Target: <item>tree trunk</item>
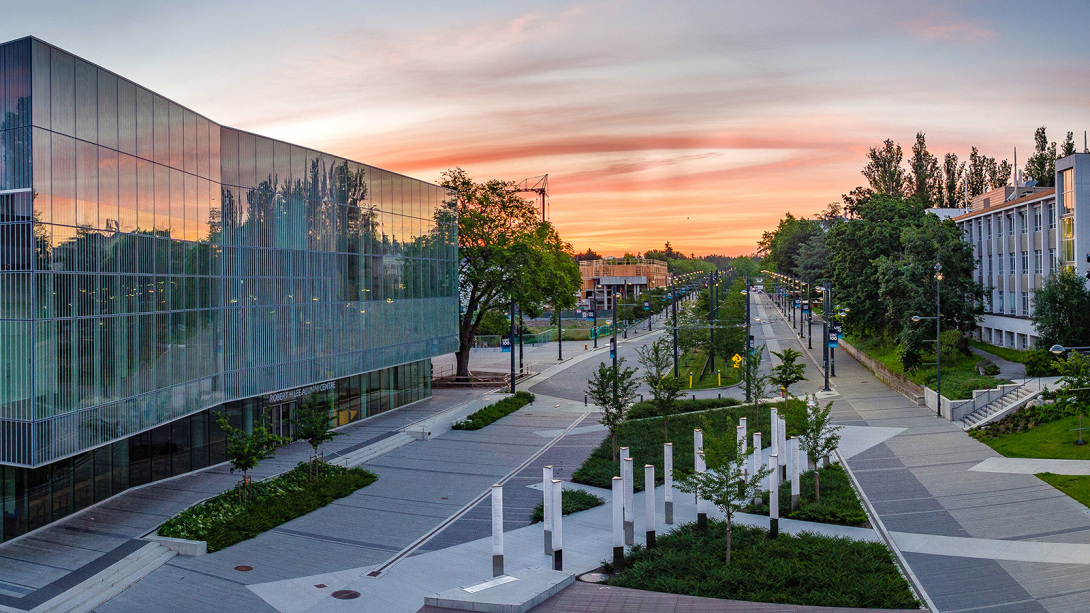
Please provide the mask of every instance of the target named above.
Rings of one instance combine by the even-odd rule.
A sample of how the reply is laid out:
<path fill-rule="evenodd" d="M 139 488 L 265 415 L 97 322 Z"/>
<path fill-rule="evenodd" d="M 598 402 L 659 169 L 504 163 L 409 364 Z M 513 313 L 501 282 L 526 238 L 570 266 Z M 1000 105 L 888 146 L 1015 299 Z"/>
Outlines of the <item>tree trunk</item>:
<path fill-rule="evenodd" d="M 731 560 L 732 531 L 732 522 L 729 514 L 727 519 L 728 531 L 727 536 L 726 559 L 726 564 L 730 565 L 729 564 Z"/>
<path fill-rule="evenodd" d="M 616 435 L 613 431 L 610 434 L 612 445 L 612 461 L 615 462 L 617 461 L 617 454 Z"/>
<path fill-rule="evenodd" d="M 460 382 L 469 382 L 469 365 L 470 351 L 472 347 L 472 336 L 462 335 L 460 339 L 459 349 L 456 353 L 456 363 L 457 367 L 456 374 L 456 380 Z"/>
<path fill-rule="evenodd" d="M 819 470 L 816 466 L 814 471 L 815 483 L 815 503 L 820 503 L 820 475 Z"/>

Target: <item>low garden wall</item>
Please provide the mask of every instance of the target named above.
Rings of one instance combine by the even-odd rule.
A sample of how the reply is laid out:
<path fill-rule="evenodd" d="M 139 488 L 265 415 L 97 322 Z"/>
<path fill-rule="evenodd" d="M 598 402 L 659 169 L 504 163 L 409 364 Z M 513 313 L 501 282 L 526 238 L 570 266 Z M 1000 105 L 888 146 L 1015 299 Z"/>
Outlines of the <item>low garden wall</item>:
<path fill-rule="evenodd" d="M 1005 384 L 992 389 L 980 390 L 974 390 L 972 399 L 960 400 L 951 400 L 945 397 L 941 398 L 941 409 L 938 414 L 951 421 L 960 421 L 970 414 L 1019 387 L 1021 384 Z M 936 391 L 925 387 L 925 402 L 927 407 L 933 410 L 938 410 L 939 398 Z"/>

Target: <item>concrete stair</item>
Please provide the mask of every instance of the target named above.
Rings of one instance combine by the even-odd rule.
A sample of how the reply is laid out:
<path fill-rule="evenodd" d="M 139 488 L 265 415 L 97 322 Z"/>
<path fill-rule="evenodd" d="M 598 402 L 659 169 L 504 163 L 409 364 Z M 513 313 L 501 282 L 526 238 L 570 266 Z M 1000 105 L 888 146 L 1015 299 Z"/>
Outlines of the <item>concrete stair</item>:
<path fill-rule="evenodd" d="M 156 543 L 148 543 L 103 571 L 48 601 L 32 609 L 30 613 L 87 613 L 106 602 L 172 559 L 178 554 Z"/>
<path fill-rule="evenodd" d="M 966 416 L 961 423 L 962 428 L 967 431 L 995 421 L 1021 407 L 1040 394 L 1040 390 L 1032 390 L 1023 385 L 1004 395 Z"/>
<path fill-rule="evenodd" d="M 356 467 L 417 440 L 412 435 L 401 432 L 371 445 L 344 455 L 337 459 L 335 463 L 349 467 Z"/>

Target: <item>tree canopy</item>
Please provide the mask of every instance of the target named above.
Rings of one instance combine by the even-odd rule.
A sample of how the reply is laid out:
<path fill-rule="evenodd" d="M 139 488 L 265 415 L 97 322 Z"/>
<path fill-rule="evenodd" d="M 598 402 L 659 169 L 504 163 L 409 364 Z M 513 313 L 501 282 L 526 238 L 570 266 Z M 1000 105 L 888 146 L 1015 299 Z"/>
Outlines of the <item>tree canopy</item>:
<path fill-rule="evenodd" d="M 469 354 L 474 337 L 487 312 L 505 309 L 512 298 L 525 312 L 537 312 L 546 301 L 560 308 L 571 308 L 575 302 L 574 295 L 581 286 L 581 277 L 569 244 L 563 241 L 550 223 L 539 218 L 536 205 L 518 195 L 514 182 L 495 180 L 477 183 L 460 167 L 442 173 L 441 185 L 457 192 L 457 199 L 446 205 L 457 213 L 459 236 L 459 292 L 461 311 L 459 323 L 460 343 L 457 354 L 457 377 L 468 377 Z"/>

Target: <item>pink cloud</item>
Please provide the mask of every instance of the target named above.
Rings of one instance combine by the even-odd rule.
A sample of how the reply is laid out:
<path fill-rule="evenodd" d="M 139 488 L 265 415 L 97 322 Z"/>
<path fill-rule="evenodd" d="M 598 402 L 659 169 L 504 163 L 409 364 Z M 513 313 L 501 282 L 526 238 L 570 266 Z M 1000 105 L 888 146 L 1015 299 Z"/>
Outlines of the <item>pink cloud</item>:
<path fill-rule="evenodd" d="M 951 11 L 944 9 L 936 9 L 915 20 L 909 22 L 903 27 L 909 32 L 919 38 L 926 40 L 968 43 L 998 39 L 998 33 L 962 18 Z"/>

